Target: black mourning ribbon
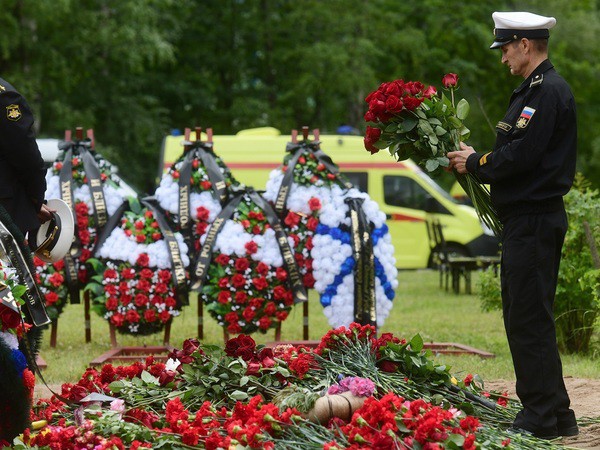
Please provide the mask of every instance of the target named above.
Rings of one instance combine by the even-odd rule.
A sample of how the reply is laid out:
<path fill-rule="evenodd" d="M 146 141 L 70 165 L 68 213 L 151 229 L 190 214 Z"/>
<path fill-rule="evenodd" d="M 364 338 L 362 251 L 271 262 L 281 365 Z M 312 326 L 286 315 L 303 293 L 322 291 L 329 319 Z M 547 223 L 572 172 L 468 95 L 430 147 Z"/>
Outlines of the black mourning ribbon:
<path fill-rule="evenodd" d="M 60 190 L 61 199 L 66 203 L 73 212 L 74 217 L 76 218 L 75 204 L 73 196 L 72 157 L 78 155 L 82 160 L 85 174 L 90 191 L 93 207 L 93 215 L 98 232 L 106 225 L 108 218 L 106 203 L 102 186 L 101 175 L 96 161 L 91 151 L 91 139 L 83 141 L 64 141 L 59 144 L 60 149 L 66 152 L 62 167 L 59 174 Z M 67 286 L 71 303 L 80 303 L 79 290 L 79 284 L 76 265 L 74 259 L 81 254 L 81 245 L 77 237 L 77 220 L 75 220 L 75 231 L 70 251 L 64 258 Z"/>
<path fill-rule="evenodd" d="M 217 217 L 210 227 L 200 253 L 193 272 L 194 280 L 191 289 L 198 291 L 201 289 L 205 280 L 212 257 L 213 249 L 219 233 L 227 220 L 231 218 L 237 207 L 242 200 L 244 195 L 248 195 L 253 202 L 263 211 L 268 222 L 275 232 L 276 237 L 283 259 L 285 268 L 288 273 L 290 282 L 290 287 L 294 299 L 294 303 L 304 302 L 308 300 L 301 276 L 291 248 L 287 240 L 287 236 L 275 212 L 268 202 L 253 189 L 247 189 L 246 191 L 238 192 L 229 202 Z"/>
<path fill-rule="evenodd" d="M 192 231 L 192 217 L 190 209 L 190 204 L 192 164 L 193 160 L 199 159 L 204 166 L 212 186 L 211 192 L 214 199 L 222 205 L 226 202 L 228 195 L 226 183 L 223 175 L 216 161 L 212 143 L 203 142 L 190 143 L 180 170 L 179 183 L 179 206 L 178 211 L 180 228 L 187 245 L 193 252 Z"/>
<path fill-rule="evenodd" d="M 301 155 L 307 151 L 313 154 L 317 159 L 318 163 L 322 163 L 330 172 L 336 175 L 336 181 L 343 189 L 349 189 L 353 187 L 351 183 L 340 176 L 339 169 L 329 156 L 320 149 L 320 141 L 305 141 L 307 140 L 296 143 L 289 142 L 286 146 L 286 152 L 293 154 L 289 162 L 276 198 L 275 207 L 275 211 L 282 219 L 286 210 L 285 206 L 287 202 L 293 181 L 294 169 Z"/>
<path fill-rule="evenodd" d="M 354 321 L 362 325 L 371 325 L 377 327 L 375 288 L 375 271 L 373 245 L 371 237 L 371 227 L 363 211 L 362 206 L 364 199 L 358 198 L 347 198 L 343 201 L 349 206 L 349 213 L 351 221 L 351 240 L 353 255 L 355 261 L 354 280 Z"/>

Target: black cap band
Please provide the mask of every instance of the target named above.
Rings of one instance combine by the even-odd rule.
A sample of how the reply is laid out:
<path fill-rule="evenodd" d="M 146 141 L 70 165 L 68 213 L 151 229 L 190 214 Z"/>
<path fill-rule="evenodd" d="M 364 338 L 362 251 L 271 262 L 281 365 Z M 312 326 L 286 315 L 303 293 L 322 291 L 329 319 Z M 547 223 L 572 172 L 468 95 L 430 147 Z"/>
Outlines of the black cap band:
<path fill-rule="evenodd" d="M 495 39 L 493 43 L 490 47 L 492 49 L 500 47 L 508 43 L 522 38 L 533 39 L 545 39 L 549 38 L 549 29 L 532 29 L 528 30 L 506 29 L 500 29 L 496 28 L 494 31 Z"/>

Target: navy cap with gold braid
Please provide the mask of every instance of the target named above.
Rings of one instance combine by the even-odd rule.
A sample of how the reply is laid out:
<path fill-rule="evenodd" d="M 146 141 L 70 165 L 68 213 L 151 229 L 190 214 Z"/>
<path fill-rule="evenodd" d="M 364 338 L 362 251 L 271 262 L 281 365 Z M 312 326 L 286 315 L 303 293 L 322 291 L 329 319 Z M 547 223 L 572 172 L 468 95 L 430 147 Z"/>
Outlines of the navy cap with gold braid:
<path fill-rule="evenodd" d="M 522 38 L 533 39 L 545 39 L 549 38 L 549 29 L 553 27 L 556 23 L 555 17 L 547 17 L 527 12 L 494 12 L 492 15 L 495 27 L 494 32 L 495 37 L 494 41 L 490 47 L 492 49 L 499 48 L 508 43 Z"/>

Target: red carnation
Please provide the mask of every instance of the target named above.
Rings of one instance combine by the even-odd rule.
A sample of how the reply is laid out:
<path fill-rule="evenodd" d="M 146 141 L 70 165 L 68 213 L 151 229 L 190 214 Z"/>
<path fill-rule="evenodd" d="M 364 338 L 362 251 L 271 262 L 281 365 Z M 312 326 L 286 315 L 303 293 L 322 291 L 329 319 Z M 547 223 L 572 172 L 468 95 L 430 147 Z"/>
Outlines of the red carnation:
<path fill-rule="evenodd" d="M 143 267 L 147 267 L 149 263 L 149 256 L 145 253 L 143 253 L 139 255 L 136 262 L 137 265 Z"/>
<path fill-rule="evenodd" d="M 248 254 L 255 254 L 258 250 L 258 246 L 255 241 L 250 241 L 245 244 L 245 249 Z"/>
<path fill-rule="evenodd" d="M 309 207 L 311 211 L 316 211 L 320 210 L 322 206 L 320 201 L 319 199 L 315 197 L 311 197 L 308 202 Z"/>
<path fill-rule="evenodd" d="M 290 211 L 287 215 L 284 220 L 284 222 L 288 227 L 293 228 L 295 227 L 299 224 L 301 217 L 300 215 Z"/>

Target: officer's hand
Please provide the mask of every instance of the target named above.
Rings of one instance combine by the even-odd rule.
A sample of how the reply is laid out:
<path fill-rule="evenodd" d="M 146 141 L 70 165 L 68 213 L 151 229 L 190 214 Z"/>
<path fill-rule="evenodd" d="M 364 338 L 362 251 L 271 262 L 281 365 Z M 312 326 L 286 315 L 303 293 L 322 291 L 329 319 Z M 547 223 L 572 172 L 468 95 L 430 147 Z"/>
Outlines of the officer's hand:
<path fill-rule="evenodd" d="M 38 219 L 40 223 L 44 223 L 46 222 L 52 218 L 52 213 L 56 212 L 56 210 L 50 209 L 46 204 L 42 204 L 40 211 L 37 213 Z"/>
<path fill-rule="evenodd" d="M 447 155 L 450 160 L 450 167 L 454 169 L 459 173 L 463 174 L 468 173 L 466 166 L 466 162 L 468 158 L 471 154 L 475 153 L 474 147 L 469 146 L 462 142 L 460 143 L 461 151 L 449 152 Z"/>

